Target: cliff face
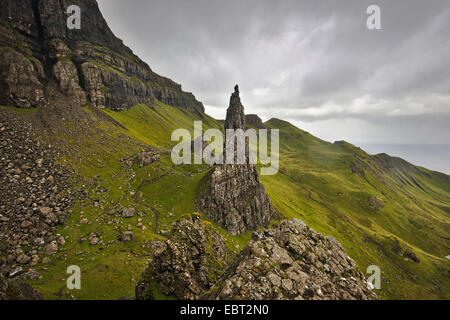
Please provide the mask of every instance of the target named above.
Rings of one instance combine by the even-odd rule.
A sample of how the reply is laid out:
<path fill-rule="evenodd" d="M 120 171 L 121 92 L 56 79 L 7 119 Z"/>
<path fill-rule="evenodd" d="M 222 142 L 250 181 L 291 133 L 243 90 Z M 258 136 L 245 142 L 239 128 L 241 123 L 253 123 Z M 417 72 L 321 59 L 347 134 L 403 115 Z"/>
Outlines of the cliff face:
<path fill-rule="evenodd" d="M 248 158 L 245 164 L 225 164 L 215 166 L 211 172 L 204 179 L 202 188 L 196 200 L 196 209 L 207 214 L 210 219 L 231 233 L 236 235 L 244 233 L 249 230 L 256 230 L 260 227 L 264 227 L 268 225 L 273 214 L 273 208 L 263 186 L 260 182 L 256 166 L 248 163 Z M 227 110 L 227 114 L 225 122 L 225 129 L 245 129 L 245 118 L 244 109 L 240 100 L 238 87 L 236 85 L 235 90 L 230 99 L 230 105 Z M 235 143 L 235 161 L 236 159 L 236 140 Z M 246 149 L 248 152 L 248 143 L 246 140 Z"/>
<path fill-rule="evenodd" d="M 74 3 L 66 0 L 0 0 L 0 73 L 2 77 L 0 81 L 0 103 L 25 108 L 37 107 L 46 102 L 44 91 L 49 83 L 56 82 L 60 90 L 76 103 L 82 105 L 90 103 L 99 108 L 107 107 L 116 110 L 126 109 L 137 103 L 151 104 L 155 98 L 174 107 L 203 112 L 205 108 L 191 93 L 183 92 L 180 85 L 155 73 L 113 34 L 101 14 L 95 0 L 80 0 L 75 2 L 81 9 L 81 30 L 69 30 L 66 25 L 67 16 L 66 9 Z"/>

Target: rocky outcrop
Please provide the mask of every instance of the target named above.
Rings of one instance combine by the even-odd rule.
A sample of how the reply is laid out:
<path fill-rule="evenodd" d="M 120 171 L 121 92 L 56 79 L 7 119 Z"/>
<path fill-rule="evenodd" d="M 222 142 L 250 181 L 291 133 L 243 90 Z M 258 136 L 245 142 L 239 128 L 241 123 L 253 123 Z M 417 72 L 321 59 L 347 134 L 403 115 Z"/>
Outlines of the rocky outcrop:
<path fill-rule="evenodd" d="M 248 163 L 248 156 L 245 164 L 230 164 L 216 165 L 202 181 L 202 187 L 197 196 L 195 203 L 196 209 L 204 213 L 213 221 L 231 233 L 236 235 L 244 233 L 249 230 L 256 230 L 260 227 L 264 227 L 268 225 L 273 214 L 273 208 L 263 186 L 260 182 L 256 166 Z M 225 122 L 225 129 L 245 129 L 245 119 L 244 108 L 240 100 L 238 86 L 236 86 L 235 90 L 230 99 L 230 105 L 227 111 L 227 116 Z M 248 152 L 248 143 L 246 140 L 246 149 Z"/>
<path fill-rule="evenodd" d="M 136 299 L 154 299 L 154 289 L 167 296 L 174 296 L 179 299 L 197 299 L 200 295 L 209 290 L 224 272 L 224 268 L 231 260 L 233 256 L 226 246 L 222 236 L 209 225 L 201 220 L 199 216 L 195 215 L 183 218 L 175 223 L 169 240 L 163 241 L 157 241 L 152 244 L 154 255 L 153 259 L 148 268 L 143 274 L 143 279 L 136 287 Z"/>
<path fill-rule="evenodd" d="M 416 263 L 420 263 L 420 260 L 410 247 L 405 245 L 401 245 L 398 239 L 395 239 L 391 251 L 395 254 L 401 257 L 404 257 L 405 260 L 410 260 Z"/>
<path fill-rule="evenodd" d="M 246 124 L 254 127 L 258 129 L 265 129 L 266 127 L 263 123 L 261 119 L 258 115 L 254 114 L 248 114 L 250 115 L 245 115 L 245 118 Z"/>
<path fill-rule="evenodd" d="M 143 275 L 143 279 L 136 285 L 136 299 L 154 299 L 156 294 L 170 295 L 180 299 L 222 299 L 243 300 L 294 299 L 300 300 L 337 299 L 377 299 L 376 294 L 371 291 L 363 275 L 357 268 L 355 263 L 345 252 L 343 248 L 334 238 L 324 236 L 308 227 L 300 219 L 283 220 L 278 228 L 253 233 L 253 238 L 236 257 L 226 248 L 224 239 L 206 222 L 202 221 L 196 214 L 190 218 L 183 218 L 175 224 L 169 240 L 152 242 L 154 257 Z"/>
<path fill-rule="evenodd" d="M 213 221 L 234 235 L 242 234 L 249 230 L 254 230 L 268 225 L 273 214 L 273 208 L 263 186 L 260 182 L 256 167 L 249 165 L 221 165 L 213 168 L 212 172 L 203 179 L 202 184 L 202 188 L 196 201 L 196 206 L 197 210 L 203 212 Z"/>
<path fill-rule="evenodd" d="M 160 154 L 158 151 L 154 150 L 150 150 L 148 151 L 143 151 L 139 153 L 138 152 L 137 158 L 140 167 L 146 166 L 154 162 L 159 161 L 160 161 Z"/>
<path fill-rule="evenodd" d="M 355 263 L 345 252 L 343 248 L 334 238 L 321 235 L 308 227 L 300 220 L 284 220 L 277 229 L 270 229 L 260 233 L 254 233 L 254 238 L 243 250 L 228 269 L 223 279 L 214 286 L 218 289 L 206 296 L 211 299 L 234 299 L 255 300 L 278 299 L 316 300 L 321 299 L 337 299 L 341 300 L 358 299 L 377 299 L 376 295 L 369 289 L 363 275 L 357 268 Z"/>
<path fill-rule="evenodd" d="M 38 80 L 43 74 L 43 67 L 39 61 L 31 61 L 22 54 L 11 48 L 7 47 L 0 47 L 0 103 L 3 105 L 13 105 L 22 108 L 32 108 L 38 106 L 45 101 L 42 83 Z"/>
<path fill-rule="evenodd" d="M 12 281 L 0 274 L 0 300 L 42 300 L 42 296 L 37 290 L 32 288 L 29 284 L 19 281 Z"/>
<path fill-rule="evenodd" d="M 46 102 L 43 91 L 49 82 L 56 81 L 61 91 L 75 103 L 79 105 L 90 103 L 99 108 L 110 108 L 114 110 L 123 110 L 139 103 L 151 105 L 155 98 L 166 104 L 193 111 L 204 111 L 204 107 L 192 94 L 183 91 L 180 85 L 155 73 L 113 34 L 101 14 L 95 0 L 78 0 L 75 4 L 80 6 L 82 14 L 81 19 L 82 27 L 78 30 L 69 30 L 66 25 L 67 15 L 65 11 L 73 3 L 67 0 L 30 0 L 26 1 L 0 0 L 1 9 L 0 16 L 1 21 L 0 28 L 0 104 L 26 108 L 37 107 Z"/>

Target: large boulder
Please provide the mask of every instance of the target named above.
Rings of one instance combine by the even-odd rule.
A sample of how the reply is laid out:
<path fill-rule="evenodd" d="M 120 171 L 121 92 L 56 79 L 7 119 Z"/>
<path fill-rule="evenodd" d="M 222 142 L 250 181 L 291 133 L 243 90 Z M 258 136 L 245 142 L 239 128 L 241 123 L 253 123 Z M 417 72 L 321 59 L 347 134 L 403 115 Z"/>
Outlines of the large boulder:
<path fill-rule="evenodd" d="M 138 153 L 137 157 L 139 164 L 140 167 L 143 167 L 148 165 L 154 162 L 159 161 L 160 161 L 160 154 L 158 151 L 154 150 L 150 150 L 148 151 L 143 151 L 139 153 Z"/>

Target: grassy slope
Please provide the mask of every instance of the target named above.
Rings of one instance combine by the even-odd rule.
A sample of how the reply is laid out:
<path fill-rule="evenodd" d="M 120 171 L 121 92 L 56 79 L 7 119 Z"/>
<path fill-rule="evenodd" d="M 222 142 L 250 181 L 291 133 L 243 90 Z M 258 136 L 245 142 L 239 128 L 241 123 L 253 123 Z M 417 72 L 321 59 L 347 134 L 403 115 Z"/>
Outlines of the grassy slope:
<path fill-rule="evenodd" d="M 86 116 L 96 123 L 97 127 L 83 135 L 58 137 L 72 148 L 67 156 L 59 161 L 73 167 L 82 179 L 76 179 L 77 187 L 86 191 L 86 199 L 78 201 L 72 209 L 71 218 L 59 233 L 66 238 L 66 244 L 59 253 L 51 257 L 52 262 L 48 265 L 39 264 L 35 269 L 42 272 L 43 278 L 32 282 L 42 293 L 46 299 L 67 299 L 72 295 L 78 299 L 104 299 L 133 298 L 136 281 L 140 279 L 142 271 L 146 268 L 149 257 L 148 246 L 151 240 L 164 238 L 164 230 L 170 230 L 170 224 L 184 215 L 193 213 L 193 202 L 198 183 L 208 169 L 206 165 L 186 166 L 173 166 L 169 154 L 162 153 L 161 161 L 140 169 L 136 161 L 130 167 L 120 160 L 127 158 L 139 152 L 146 143 L 166 150 L 175 143 L 170 141 L 170 133 L 177 128 L 189 128 L 193 126 L 193 119 L 203 120 L 203 129 L 219 126 L 213 118 L 190 113 L 158 102 L 152 107 L 137 105 L 127 111 L 119 112 L 104 111 L 107 115 L 121 123 L 125 128 L 116 125 L 85 107 Z M 69 292 L 66 288 L 66 268 L 70 265 L 79 265 L 82 271 L 82 289 Z M 239 251 L 251 237 L 250 233 L 237 237 L 232 236 L 217 228 L 227 239 L 227 243 L 232 250 Z M 132 206 L 141 214 L 129 219 L 107 214 L 111 209 Z M 126 231 L 130 226 L 135 237 L 132 241 L 125 243 L 118 241 L 121 232 Z M 100 234 L 104 244 L 92 246 L 88 242 L 90 233 Z M 82 218 L 88 218 L 89 224 L 80 224 Z M 136 226 L 140 221 L 145 229 Z"/>
<path fill-rule="evenodd" d="M 320 140 L 284 121 L 273 119 L 265 123 L 270 127 L 280 129 L 281 137 L 280 174 L 273 176 L 263 176 L 262 180 L 277 210 L 290 217 L 301 216 L 309 225 L 322 233 L 335 236 L 344 246 L 363 271 L 371 264 L 379 265 L 383 274 L 381 296 L 392 298 L 449 298 L 448 262 L 445 258 L 449 251 L 448 237 L 450 230 L 449 205 L 450 197 L 450 178 L 446 175 L 415 167 L 399 159 L 394 159 L 394 165 L 391 169 L 386 161 L 392 159 L 386 155 L 370 156 L 361 150 L 347 143 L 333 144 Z M 420 258 L 421 262 L 417 263 L 394 254 L 391 249 L 394 244 L 394 239 L 398 239 L 402 245 L 407 246 Z M 357 162 L 365 171 L 364 178 L 351 172 L 350 167 L 351 162 Z M 376 211 L 370 204 L 370 198 L 374 195 L 383 202 L 383 207 Z M 439 280 L 440 292 L 435 287 L 435 280 Z"/>
<path fill-rule="evenodd" d="M 382 272 L 382 296 L 394 298 L 444 298 L 449 296 L 447 262 L 444 257 L 448 252 L 449 218 L 449 177 L 420 168 L 412 167 L 386 169 L 385 159 L 369 156 L 361 150 L 349 144 L 336 145 L 322 141 L 284 121 L 273 119 L 265 124 L 281 130 L 280 171 L 276 176 L 263 176 L 262 180 L 275 207 L 284 217 L 301 217 L 312 227 L 325 234 L 334 236 L 341 242 L 363 271 L 370 264 L 380 265 Z M 148 244 L 150 240 L 165 237 L 160 232 L 171 228 L 169 224 L 181 216 L 193 212 L 193 201 L 200 180 L 209 168 L 203 165 L 173 166 L 169 155 L 163 154 L 162 161 L 140 169 L 135 162 L 130 168 L 118 160 L 139 152 L 143 143 L 169 150 L 174 143 L 170 141 L 170 133 L 176 128 L 192 128 L 194 120 L 203 120 L 203 128 L 221 128 L 224 124 L 207 116 L 195 114 L 158 103 L 151 107 L 140 105 L 123 112 L 103 111 L 109 116 L 121 124 L 124 128 L 115 125 L 85 108 L 86 114 L 97 122 L 96 132 L 75 138 L 65 136 L 60 138 L 76 148 L 62 161 L 73 166 L 83 179 L 88 196 L 73 208 L 72 220 L 59 232 L 67 237 L 67 244 L 50 265 L 38 265 L 37 269 L 50 271 L 42 273 L 44 278 L 34 282 L 47 298 L 66 297 L 65 270 L 69 264 L 78 264 L 82 269 L 82 290 L 70 292 L 77 298 L 87 299 L 133 297 L 135 281 L 146 266 L 148 257 Z M 408 246 L 422 259 L 418 264 L 391 253 L 395 237 Z M 109 216 L 107 212 L 114 207 L 132 206 L 144 214 L 127 219 Z M 238 250 L 250 239 L 250 233 L 236 238 L 220 230 L 227 239 L 231 249 Z M 105 243 L 113 241 L 110 245 L 90 246 L 87 240 L 90 232 L 100 232 Z M 129 225 L 132 229 L 135 239 L 127 243 L 118 242 L 117 238 Z M 349 166 L 354 161 L 366 166 L 364 178 L 352 173 Z M 385 205 L 376 211 L 369 205 L 369 198 L 375 194 Z M 437 294 L 433 282 L 437 278 L 442 292 Z M 79 222 L 81 218 L 88 218 L 91 224 L 82 226 Z M 139 218 L 146 230 L 136 227 Z M 103 201 L 99 207 L 94 205 L 96 199 Z M 156 231 L 156 214 L 159 218 Z"/>

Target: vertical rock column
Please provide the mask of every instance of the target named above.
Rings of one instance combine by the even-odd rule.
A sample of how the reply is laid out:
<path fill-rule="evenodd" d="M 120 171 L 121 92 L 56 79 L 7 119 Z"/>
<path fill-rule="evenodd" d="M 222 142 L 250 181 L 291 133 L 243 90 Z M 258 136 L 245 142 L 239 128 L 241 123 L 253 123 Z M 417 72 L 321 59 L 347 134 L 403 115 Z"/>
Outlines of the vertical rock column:
<path fill-rule="evenodd" d="M 245 164 L 228 164 L 216 165 L 204 179 L 202 183 L 201 189 L 198 193 L 195 203 L 196 210 L 204 213 L 213 221 L 231 233 L 236 235 L 244 233 L 249 230 L 256 230 L 260 227 L 267 227 L 273 214 L 273 208 L 263 186 L 260 182 L 258 173 L 255 164 L 249 164 L 247 160 Z M 245 130 L 245 119 L 244 108 L 240 100 L 238 87 L 236 84 L 234 93 L 231 95 L 230 102 L 225 122 L 225 129 L 241 129 Z M 246 159 L 248 159 L 248 140 L 246 142 Z M 236 157 L 236 141 L 235 144 L 235 152 L 234 156 Z"/>

